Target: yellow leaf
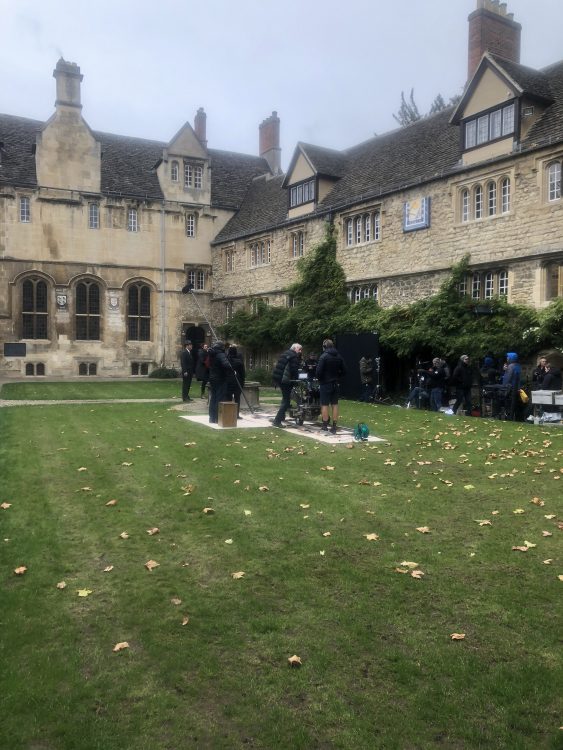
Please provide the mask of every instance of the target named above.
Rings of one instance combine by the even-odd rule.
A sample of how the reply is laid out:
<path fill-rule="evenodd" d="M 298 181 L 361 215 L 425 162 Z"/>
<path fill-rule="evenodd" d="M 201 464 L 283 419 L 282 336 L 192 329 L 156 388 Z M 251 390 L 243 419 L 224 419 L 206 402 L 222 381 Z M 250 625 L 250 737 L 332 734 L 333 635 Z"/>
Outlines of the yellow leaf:
<path fill-rule="evenodd" d="M 128 539 L 129 537 L 128 533 L 124 531 L 118 536 L 123 539 Z"/>
<path fill-rule="evenodd" d="M 154 560 L 151 559 L 145 563 L 145 568 L 146 566 L 147 570 L 151 571 L 160 565 L 159 564 L 159 563 Z"/>
<path fill-rule="evenodd" d="M 225 544 L 233 544 L 233 539 L 230 538 L 225 540 Z"/>
<path fill-rule="evenodd" d="M 67 585 L 65 581 L 61 581 L 56 584 L 56 587 L 61 590 L 62 590 L 67 587 L 65 586 Z"/>
<path fill-rule="evenodd" d="M 367 533 L 369 534 L 364 534 L 364 537 L 369 541 L 376 541 L 380 538 L 378 534 L 374 533 Z"/>
<path fill-rule="evenodd" d="M 405 574 L 409 573 L 409 569 L 407 568 L 396 567 L 395 570 L 395 572 L 403 574 Z"/>
<path fill-rule="evenodd" d="M 426 526 L 421 526 L 423 527 L 417 527 L 416 530 L 423 534 L 430 533 L 430 528 Z"/>
<path fill-rule="evenodd" d="M 182 600 L 176 597 L 175 597 L 170 600 L 173 605 L 180 605 L 182 602 Z"/>
<path fill-rule="evenodd" d="M 184 492 L 184 496 L 188 496 L 192 494 L 194 487 L 192 484 L 187 484 L 189 485 L 184 486 L 181 488 Z"/>
<path fill-rule="evenodd" d="M 83 472 L 89 470 L 85 467 L 81 467 L 76 470 L 79 472 Z"/>
<path fill-rule="evenodd" d="M 331 532 L 329 531 L 325 531 L 327 532 L 323 532 L 322 536 L 325 537 L 329 537 L 331 536 Z"/>
<path fill-rule="evenodd" d="M 147 533 L 150 535 L 155 535 L 159 533 L 159 529 L 158 527 L 154 527 L 152 528 L 147 530 Z"/>
<path fill-rule="evenodd" d="M 84 486 L 86 487 L 81 487 L 79 491 L 89 492 L 92 491 L 92 488 L 88 486 Z"/>
<path fill-rule="evenodd" d="M 182 626 L 186 626 L 189 622 L 190 617 L 186 615 L 186 616 L 183 617 L 182 622 Z"/>
<path fill-rule="evenodd" d="M 453 640 L 464 640 L 465 638 L 465 634 L 463 633 L 452 633 L 449 637 Z"/>
<path fill-rule="evenodd" d="M 479 520 L 475 519 L 475 523 L 476 521 L 480 526 L 484 526 L 489 525 L 487 526 L 492 526 L 492 524 L 490 520 Z"/>
<path fill-rule="evenodd" d="M 535 497 L 529 502 L 539 507 L 543 507 L 545 504 L 545 502 L 538 497 Z"/>
<path fill-rule="evenodd" d="M 553 559 L 550 558 L 550 559 L 543 560 L 543 564 L 550 565 L 552 563 Z"/>
<path fill-rule="evenodd" d="M 213 508 L 209 507 L 206 507 L 201 511 L 205 514 L 212 514 L 215 512 Z"/>
<path fill-rule="evenodd" d="M 288 662 L 289 666 L 296 668 L 300 667 L 302 665 L 302 661 L 300 657 L 296 655 L 294 655 L 288 658 Z"/>
<path fill-rule="evenodd" d="M 13 570 L 16 575 L 24 575 L 27 570 L 27 567 L 25 566 L 20 566 Z"/>
<path fill-rule="evenodd" d="M 270 491 L 268 490 L 270 489 L 266 486 L 264 484 L 263 486 L 259 486 L 259 491 L 264 492 Z"/>
<path fill-rule="evenodd" d="M 92 592 L 92 590 L 86 589 L 81 589 L 77 590 L 78 597 L 88 597 Z"/>
<path fill-rule="evenodd" d="M 103 572 L 111 572 L 114 568 L 114 566 L 113 565 L 109 565 L 103 569 Z"/>
<path fill-rule="evenodd" d="M 6 509 L 10 508 L 12 504 L 11 503 L 3 502 L 4 503 L 0 504 L 0 508 L 5 509 Z"/>
<path fill-rule="evenodd" d="M 336 467 L 327 465 L 328 466 L 321 467 L 321 470 L 324 471 L 334 471 Z"/>
<path fill-rule="evenodd" d="M 113 652 L 118 652 L 122 650 L 130 648 L 128 642 L 117 642 L 113 648 Z"/>
<path fill-rule="evenodd" d="M 306 509 L 310 508 L 310 504 L 301 503 L 299 508 Z"/>
<path fill-rule="evenodd" d="M 523 514 L 525 513 L 524 509 L 518 508 L 513 511 L 514 514 Z"/>
<path fill-rule="evenodd" d="M 495 510 L 490 513 L 493 515 L 498 515 L 499 513 L 499 511 L 497 510 Z"/>
<path fill-rule="evenodd" d="M 545 531 L 542 531 L 542 536 L 545 537 L 551 537 L 553 534 L 551 532 L 547 531 L 543 530 Z"/>
<path fill-rule="evenodd" d="M 413 569 L 418 567 L 419 564 L 415 562 L 409 561 L 402 561 L 400 564 L 401 566 Z"/>
<path fill-rule="evenodd" d="M 525 540 L 524 543 L 525 546 L 529 548 L 533 548 L 537 546 L 537 545 Z"/>
<path fill-rule="evenodd" d="M 551 520 L 555 518 L 557 516 L 554 514 L 549 514 L 544 516 L 547 520 Z"/>
<path fill-rule="evenodd" d="M 558 575 L 558 580 L 563 581 L 563 575 Z"/>
<path fill-rule="evenodd" d="M 231 574 L 232 578 L 236 580 L 241 578 L 244 577 L 245 573 L 246 572 L 240 571 L 238 572 L 234 572 Z"/>
<path fill-rule="evenodd" d="M 133 465 L 131 462 L 122 462 L 122 464 L 121 465 L 125 467 L 129 467 Z"/>
<path fill-rule="evenodd" d="M 245 516 L 249 516 L 253 514 L 252 513 L 250 510 L 244 510 L 244 514 Z"/>
<path fill-rule="evenodd" d="M 114 506 L 119 502 L 115 499 L 112 499 L 106 503 L 106 506 Z"/>
<path fill-rule="evenodd" d="M 325 552 L 324 550 L 320 550 L 319 553 L 321 556 L 325 556 Z"/>
<path fill-rule="evenodd" d="M 424 572 L 422 570 L 416 569 L 411 571 L 410 575 L 414 578 L 416 579 L 420 579 L 424 576 Z"/>
<path fill-rule="evenodd" d="M 529 548 L 526 546 L 514 546 L 513 545 L 512 550 L 515 551 L 527 552 Z"/>

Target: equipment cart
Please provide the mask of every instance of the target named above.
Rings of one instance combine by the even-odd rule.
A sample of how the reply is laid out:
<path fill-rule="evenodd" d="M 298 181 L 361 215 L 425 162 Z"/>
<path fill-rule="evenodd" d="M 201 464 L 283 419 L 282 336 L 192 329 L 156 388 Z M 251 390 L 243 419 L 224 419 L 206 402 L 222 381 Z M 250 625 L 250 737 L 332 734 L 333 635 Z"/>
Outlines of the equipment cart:
<path fill-rule="evenodd" d="M 303 425 L 304 421 L 315 421 L 321 414 L 320 401 L 319 380 L 306 378 L 292 381 L 291 402 L 288 412 L 290 417 L 294 419 L 297 425 Z"/>

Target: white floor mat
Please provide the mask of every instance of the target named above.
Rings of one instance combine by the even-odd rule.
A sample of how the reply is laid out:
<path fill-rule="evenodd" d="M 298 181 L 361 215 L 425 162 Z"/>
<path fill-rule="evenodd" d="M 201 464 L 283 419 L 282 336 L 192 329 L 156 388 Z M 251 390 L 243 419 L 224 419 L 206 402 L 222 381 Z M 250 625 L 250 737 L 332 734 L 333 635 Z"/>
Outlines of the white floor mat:
<path fill-rule="evenodd" d="M 323 432 L 318 424 L 305 422 L 302 427 L 290 426 L 292 422 L 287 422 L 288 426 L 283 429 L 275 428 L 270 421 L 271 417 L 265 414 L 256 413 L 252 415 L 246 413 L 238 422 L 237 427 L 227 428 L 221 427 L 217 424 L 210 424 L 208 415 L 182 415 L 181 418 L 214 429 L 231 431 L 237 429 L 245 429 L 249 428 L 267 430 L 277 433 L 286 433 L 298 437 L 311 438 L 327 444 L 347 444 L 354 442 L 353 431 L 348 428 L 339 428 L 335 435 Z M 377 442 L 384 441 L 383 438 L 370 435 L 367 442 Z"/>

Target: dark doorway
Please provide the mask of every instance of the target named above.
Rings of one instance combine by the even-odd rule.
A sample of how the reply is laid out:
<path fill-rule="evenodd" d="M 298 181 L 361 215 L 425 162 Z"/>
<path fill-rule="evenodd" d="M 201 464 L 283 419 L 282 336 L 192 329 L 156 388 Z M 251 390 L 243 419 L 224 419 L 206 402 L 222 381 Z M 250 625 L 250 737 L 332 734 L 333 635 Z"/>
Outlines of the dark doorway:
<path fill-rule="evenodd" d="M 369 354 L 374 358 L 379 357 L 379 338 L 377 333 L 346 334 L 342 334 L 337 337 L 336 342 L 336 347 L 345 362 L 347 373 L 345 377 L 341 382 L 341 393 L 344 398 L 353 399 L 358 399 L 361 392 L 361 383 L 359 369 L 359 361 L 362 356 Z"/>

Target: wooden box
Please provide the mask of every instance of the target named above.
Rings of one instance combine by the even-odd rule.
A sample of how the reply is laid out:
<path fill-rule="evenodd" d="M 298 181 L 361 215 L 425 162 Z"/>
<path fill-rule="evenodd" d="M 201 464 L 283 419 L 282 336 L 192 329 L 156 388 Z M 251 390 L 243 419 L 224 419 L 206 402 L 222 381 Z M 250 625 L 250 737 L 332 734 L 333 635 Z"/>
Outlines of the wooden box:
<path fill-rule="evenodd" d="M 219 402 L 218 421 L 219 426 L 225 428 L 237 426 L 237 406 L 236 402 L 232 402 Z"/>

